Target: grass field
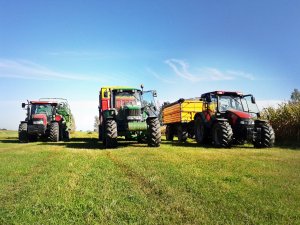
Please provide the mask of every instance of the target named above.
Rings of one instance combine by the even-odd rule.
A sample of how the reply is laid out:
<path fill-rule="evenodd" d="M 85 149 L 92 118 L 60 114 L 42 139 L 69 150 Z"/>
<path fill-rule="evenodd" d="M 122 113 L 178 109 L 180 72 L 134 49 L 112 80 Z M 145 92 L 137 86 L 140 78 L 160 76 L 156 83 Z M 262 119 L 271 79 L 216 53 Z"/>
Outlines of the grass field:
<path fill-rule="evenodd" d="M 200 148 L 192 141 L 185 144 L 172 143 L 164 141 L 160 148 L 149 148 L 145 145 L 121 143 L 120 149 L 106 150 L 97 142 L 96 134 L 76 133 L 69 143 L 45 143 L 41 142 L 25 144 L 18 144 L 16 132 L 0 131 L 0 224 L 164 224 L 300 224 L 300 148 L 277 147 L 272 149 L 253 149 L 250 145 L 229 149 Z"/>

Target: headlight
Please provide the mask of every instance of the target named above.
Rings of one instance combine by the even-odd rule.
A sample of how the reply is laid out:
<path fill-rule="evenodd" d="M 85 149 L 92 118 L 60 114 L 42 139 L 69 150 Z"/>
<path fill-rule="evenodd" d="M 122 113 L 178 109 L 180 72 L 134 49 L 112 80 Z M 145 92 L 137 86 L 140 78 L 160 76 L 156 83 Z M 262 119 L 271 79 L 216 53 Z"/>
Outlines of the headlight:
<path fill-rule="evenodd" d="M 32 124 L 43 124 L 43 120 L 37 120 L 32 122 L 34 123 Z"/>
<path fill-rule="evenodd" d="M 245 125 L 253 125 L 254 123 L 254 121 L 252 120 L 244 120 L 240 121 L 240 124 Z"/>

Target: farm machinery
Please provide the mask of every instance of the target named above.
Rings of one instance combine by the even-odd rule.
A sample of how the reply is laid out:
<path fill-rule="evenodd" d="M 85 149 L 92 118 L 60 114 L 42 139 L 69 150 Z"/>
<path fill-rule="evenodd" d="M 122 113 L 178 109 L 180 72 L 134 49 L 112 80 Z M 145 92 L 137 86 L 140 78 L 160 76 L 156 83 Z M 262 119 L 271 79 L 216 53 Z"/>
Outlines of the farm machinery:
<path fill-rule="evenodd" d="M 233 144 L 243 144 L 247 141 L 253 143 L 255 147 L 262 148 L 272 147 L 275 141 L 275 136 L 274 131 L 269 122 L 260 118 L 260 114 L 253 95 L 244 95 L 240 92 L 217 91 L 202 94 L 200 99 L 198 99 L 197 107 L 191 108 L 184 108 L 176 112 L 176 110 L 170 111 L 172 104 L 167 106 L 163 109 L 163 122 L 167 125 L 166 132 L 167 140 L 173 140 L 174 132 L 177 130 L 179 141 L 185 141 L 187 138 L 181 139 L 180 135 L 187 137 L 188 134 L 190 137 L 194 136 L 198 144 L 212 143 L 215 147 L 229 147 Z M 173 123 L 167 120 L 168 116 L 178 113 L 179 115 L 177 121 Z M 188 121 L 183 120 L 183 114 L 188 112 L 190 116 Z M 184 104 L 184 100 L 180 103 L 180 104 Z M 194 129 L 190 129 L 193 125 Z M 193 114 L 193 119 L 190 118 Z"/>
<path fill-rule="evenodd" d="M 166 139 L 171 142 L 174 138 L 174 136 L 177 136 L 179 142 L 185 142 L 188 137 L 194 137 L 194 118 L 196 114 L 202 110 L 203 102 L 198 99 L 180 99 L 175 102 L 163 107 L 163 122 L 166 126 Z"/>
<path fill-rule="evenodd" d="M 31 142 L 36 141 L 40 137 L 45 138 L 49 138 L 53 142 L 57 142 L 63 140 L 69 140 L 69 134 L 72 126 L 73 120 L 69 105 L 67 99 L 57 98 L 43 98 L 36 101 L 27 101 L 27 103 L 22 103 L 22 108 L 27 109 L 27 115 L 25 120 L 20 122 L 18 133 L 20 142 Z"/>
<path fill-rule="evenodd" d="M 99 102 L 99 140 L 102 141 L 106 148 L 115 148 L 118 144 L 117 138 L 120 136 L 124 136 L 126 140 L 136 140 L 140 142 L 147 142 L 149 147 L 159 147 L 161 142 L 161 135 L 160 124 L 158 118 L 158 110 L 154 98 L 157 95 L 155 90 L 148 91 L 144 91 L 142 85 L 140 89 L 128 87 L 102 87 L 100 91 Z"/>

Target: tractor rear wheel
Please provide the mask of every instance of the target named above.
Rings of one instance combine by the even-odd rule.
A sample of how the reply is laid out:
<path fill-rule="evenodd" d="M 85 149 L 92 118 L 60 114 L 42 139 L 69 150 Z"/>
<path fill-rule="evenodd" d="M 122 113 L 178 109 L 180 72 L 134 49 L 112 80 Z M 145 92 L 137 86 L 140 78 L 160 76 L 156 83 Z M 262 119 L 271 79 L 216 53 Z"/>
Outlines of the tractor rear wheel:
<path fill-rule="evenodd" d="M 174 137 L 174 133 L 171 125 L 167 125 L 166 128 L 166 140 L 169 141 L 173 141 Z"/>
<path fill-rule="evenodd" d="M 150 118 L 152 119 L 148 119 L 147 124 L 148 122 L 148 146 L 151 147 L 159 147 L 161 142 L 161 135 L 160 124 L 158 118 Z"/>
<path fill-rule="evenodd" d="M 18 134 L 18 138 L 20 143 L 27 143 L 29 141 L 28 138 L 27 127 L 27 123 L 22 123 L 19 125 Z"/>
<path fill-rule="evenodd" d="M 180 142 L 186 142 L 186 141 L 188 137 L 188 132 L 183 127 L 180 123 L 177 128 L 177 134 L 179 143 Z"/>
<path fill-rule="evenodd" d="M 272 127 L 269 123 L 262 123 L 257 126 L 256 129 L 259 128 L 261 129 L 261 134 L 260 138 L 256 139 L 254 142 L 254 147 L 261 148 L 268 148 L 273 146 L 275 141 L 275 133 Z"/>
<path fill-rule="evenodd" d="M 207 132 L 206 134 L 205 129 L 205 128 L 204 124 L 201 119 L 200 117 L 197 117 L 195 121 L 195 138 L 198 144 L 204 144 L 208 142 Z"/>
<path fill-rule="evenodd" d="M 54 142 L 58 142 L 60 138 L 60 133 L 59 124 L 56 122 L 52 122 L 50 125 L 50 136 L 49 134 L 50 141 Z"/>
<path fill-rule="evenodd" d="M 212 128 L 212 134 L 213 144 L 217 147 L 230 147 L 232 141 L 233 133 L 232 129 L 229 123 L 225 121 L 221 121 L 215 123 Z"/>
<path fill-rule="evenodd" d="M 104 144 L 106 148 L 116 148 L 118 143 L 117 142 L 117 125 L 115 120 L 106 120 L 105 125 L 105 138 Z"/>

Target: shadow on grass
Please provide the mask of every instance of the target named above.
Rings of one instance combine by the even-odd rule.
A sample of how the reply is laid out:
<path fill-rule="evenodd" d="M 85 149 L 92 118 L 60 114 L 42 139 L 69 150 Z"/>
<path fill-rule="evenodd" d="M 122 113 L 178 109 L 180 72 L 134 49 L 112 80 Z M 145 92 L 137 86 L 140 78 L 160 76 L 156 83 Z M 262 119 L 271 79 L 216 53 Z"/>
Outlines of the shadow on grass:
<path fill-rule="evenodd" d="M 140 144 L 136 142 L 132 141 L 126 141 L 123 139 L 118 139 L 118 146 L 117 148 L 107 149 L 103 144 L 103 143 L 96 138 L 71 138 L 70 141 L 66 142 L 42 142 L 38 144 L 43 145 L 47 145 L 60 146 L 64 146 L 68 148 L 79 149 L 99 150 L 111 150 L 128 147 L 139 148 L 144 147 L 148 147 L 147 144 Z"/>
<path fill-rule="evenodd" d="M 171 141 L 162 140 L 162 144 L 166 145 L 179 147 L 194 148 L 198 148 L 215 149 L 229 149 L 234 148 L 249 149 L 253 149 L 253 146 L 251 145 L 234 145 L 230 148 L 220 148 L 216 147 L 211 144 L 199 144 L 195 142 L 178 142 L 177 140 Z"/>
<path fill-rule="evenodd" d="M 275 148 L 276 147 L 288 150 L 300 151 L 300 143 L 294 142 L 279 142 L 275 144 Z"/>
<path fill-rule="evenodd" d="M 15 138 L 8 138 L 0 140 L 0 143 L 19 143 L 19 140 Z"/>

